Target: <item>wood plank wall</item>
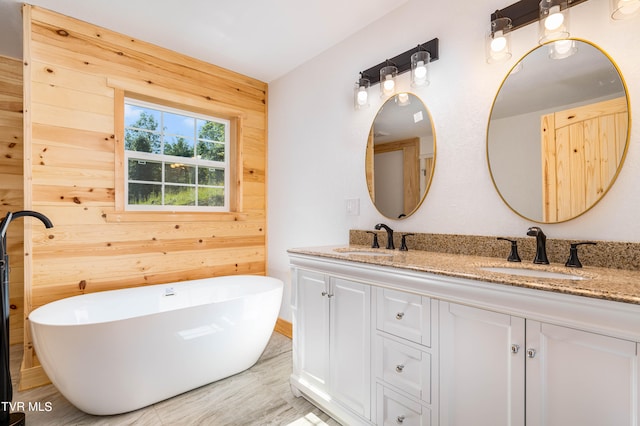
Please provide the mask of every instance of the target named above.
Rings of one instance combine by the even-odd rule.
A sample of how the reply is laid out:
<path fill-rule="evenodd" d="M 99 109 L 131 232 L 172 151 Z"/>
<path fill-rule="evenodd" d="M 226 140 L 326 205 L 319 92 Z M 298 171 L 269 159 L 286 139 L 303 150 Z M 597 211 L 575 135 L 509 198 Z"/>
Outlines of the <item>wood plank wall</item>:
<path fill-rule="evenodd" d="M 89 292 L 223 275 L 266 273 L 266 184 L 267 84 L 130 37 L 37 7 L 26 5 L 23 10 L 25 48 L 25 147 L 29 171 L 25 169 L 26 203 L 52 220 L 54 228 L 48 230 L 36 223 L 24 232 L 33 246 L 24 268 L 33 272 L 25 278 L 25 297 L 28 301 L 27 311 L 57 299 Z M 136 93 L 148 98 L 169 100 L 173 106 L 182 105 L 197 112 L 208 111 L 225 114 L 242 124 L 237 134 L 242 138 L 241 215 L 200 214 L 133 215 L 117 211 L 117 200 L 123 189 L 118 182 L 118 151 L 123 146 L 115 112 L 124 110 L 118 102 L 122 93 Z M 30 376 L 29 368 L 37 368 L 28 331 L 25 327 L 25 358 L 23 362 L 23 376 Z"/>
<path fill-rule="evenodd" d="M 6 216 L 7 212 L 15 212 L 23 209 L 23 92 L 22 61 L 16 59 L 0 56 L 0 219 Z M 10 343 L 14 344 L 23 342 L 24 299 L 23 294 L 24 276 L 23 233 L 23 221 L 21 219 L 11 223 L 7 233 L 7 246 L 10 259 Z"/>

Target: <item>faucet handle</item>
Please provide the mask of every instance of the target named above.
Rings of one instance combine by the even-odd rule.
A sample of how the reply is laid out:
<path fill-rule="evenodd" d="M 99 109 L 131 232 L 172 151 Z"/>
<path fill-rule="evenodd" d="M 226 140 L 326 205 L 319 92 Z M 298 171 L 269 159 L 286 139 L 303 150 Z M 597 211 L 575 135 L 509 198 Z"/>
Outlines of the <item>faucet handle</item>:
<path fill-rule="evenodd" d="M 373 239 L 372 243 L 371 248 L 379 248 L 378 235 L 376 232 L 370 231 L 365 231 L 368 233 L 373 235 Z"/>
<path fill-rule="evenodd" d="M 412 233 L 408 233 L 406 234 L 402 234 L 401 237 L 401 246 L 399 250 L 402 251 L 408 251 L 408 248 L 406 244 L 406 237 L 416 235 Z"/>
<path fill-rule="evenodd" d="M 510 262 L 521 262 L 521 258 L 519 257 L 517 245 L 517 241 L 501 237 L 497 237 L 497 240 L 502 240 L 507 241 L 511 243 L 511 251 L 507 259 Z"/>
<path fill-rule="evenodd" d="M 570 243 L 570 255 L 565 265 L 567 267 L 571 267 L 582 268 L 582 265 L 578 257 L 578 245 L 596 245 L 596 242 L 583 242 L 579 243 Z"/>

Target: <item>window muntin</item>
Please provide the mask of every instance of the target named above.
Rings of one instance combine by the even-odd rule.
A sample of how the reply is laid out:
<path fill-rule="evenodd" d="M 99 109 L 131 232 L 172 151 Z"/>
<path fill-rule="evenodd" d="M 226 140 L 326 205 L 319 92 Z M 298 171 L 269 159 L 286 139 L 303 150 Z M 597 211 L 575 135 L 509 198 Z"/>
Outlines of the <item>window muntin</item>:
<path fill-rule="evenodd" d="M 127 210 L 152 210 L 171 211 L 178 210 L 201 211 L 229 211 L 229 192 L 230 170 L 229 166 L 230 132 L 230 121 L 223 119 L 210 117 L 131 99 L 125 99 L 125 201 Z"/>

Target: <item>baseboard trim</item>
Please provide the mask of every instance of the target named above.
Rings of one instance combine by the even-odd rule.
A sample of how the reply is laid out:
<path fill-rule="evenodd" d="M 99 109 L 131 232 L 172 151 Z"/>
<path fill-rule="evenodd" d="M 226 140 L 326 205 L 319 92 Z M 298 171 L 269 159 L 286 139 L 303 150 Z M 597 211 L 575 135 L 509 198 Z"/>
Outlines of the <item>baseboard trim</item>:
<path fill-rule="evenodd" d="M 275 331 L 289 338 L 292 338 L 293 333 L 292 332 L 292 323 L 282 319 L 283 318 L 278 318 L 275 325 L 274 331 Z"/>
<path fill-rule="evenodd" d="M 18 390 L 22 391 L 46 385 L 51 383 L 50 379 L 49 379 L 41 365 L 37 365 L 30 368 L 21 368 L 20 375 L 20 380 L 18 386 Z"/>

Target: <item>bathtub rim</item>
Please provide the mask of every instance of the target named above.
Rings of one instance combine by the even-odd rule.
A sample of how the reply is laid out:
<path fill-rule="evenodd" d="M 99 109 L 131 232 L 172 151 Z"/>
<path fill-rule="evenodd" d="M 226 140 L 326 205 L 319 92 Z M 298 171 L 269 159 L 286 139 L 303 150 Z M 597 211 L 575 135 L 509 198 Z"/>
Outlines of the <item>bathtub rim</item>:
<path fill-rule="evenodd" d="M 160 289 L 176 286 L 187 285 L 211 280 L 222 279 L 238 280 L 250 278 L 253 279 L 257 278 L 272 283 L 269 287 L 261 291 L 246 294 L 242 294 L 219 301 L 196 304 L 175 308 L 170 311 L 179 311 L 197 307 L 222 303 L 275 291 L 283 291 L 284 284 L 281 279 L 269 276 L 244 274 L 240 275 L 234 275 L 216 276 L 197 279 L 137 286 L 117 289 L 98 291 L 64 298 L 55 300 L 40 306 L 32 310 L 25 319 L 34 326 L 51 327 L 74 327 L 89 326 L 97 324 L 109 324 L 145 316 L 161 315 L 164 311 L 150 312 L 118 318 L 82 323 L 55 323 L 38 320 L 39 315 L 46 318 L 45 311 L 58 308 L 56 305 L 62 305 L 72 303 L 77 300 L 83 298 L 94 298 L 104 293 L 114 294 L 119 293 L 125 293 L 129 291 L 144 291 L 152 287 Z M 31 317 L 37 313 L 35 320 Z"/>

